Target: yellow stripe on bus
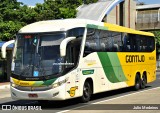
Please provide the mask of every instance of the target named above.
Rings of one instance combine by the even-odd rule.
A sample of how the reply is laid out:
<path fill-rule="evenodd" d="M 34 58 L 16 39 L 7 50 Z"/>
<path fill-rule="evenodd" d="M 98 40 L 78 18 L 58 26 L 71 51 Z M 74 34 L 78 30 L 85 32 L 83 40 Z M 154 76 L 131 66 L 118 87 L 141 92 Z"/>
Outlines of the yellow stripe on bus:
<path fill-rule="evenodd" d="M 21 86 L 34 86 L 32 85 L 36 82 L 34 81 L 24 81 L 13 78 L 12 79 L 14 83 L 15 84 Z"/>
<path fill-rule="evenodd" d="M 147 32 L 139 31 L 132 29 L 120 26 L 112 24 L 106 23 L 104 23 L 104 26 L 108 28 L 109 32 L 110 31 L 122 32 L 127 33 L 136 34 L 150 36 L 154 36 L 154 34 Z"/>

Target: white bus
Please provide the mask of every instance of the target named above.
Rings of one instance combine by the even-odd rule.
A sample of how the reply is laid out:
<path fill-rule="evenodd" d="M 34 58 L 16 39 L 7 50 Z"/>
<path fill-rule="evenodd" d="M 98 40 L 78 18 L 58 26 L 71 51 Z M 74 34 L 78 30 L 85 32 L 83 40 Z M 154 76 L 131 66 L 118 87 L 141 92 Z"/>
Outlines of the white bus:
<path fill-rule="evenodd" d="M 81 98 L 82 102 L 86 102 L 90 100 L 92 94 L 127 87 L 134 86 L 136 90 L 145 87 L 146 83 L 154 81 L 156 78 L 156 56 L 154 36 L 152 33 L 143 32 L 115 25 L 90 20 L 80 19 L 66 19 L 62 20 L 50 20 L 37 22 L 26 26 L 18 31 L 13 52 L 12 69 L 12 74 L 10 79 L 11 85 L 11 95 L 13 99 L 44 100 L 64 100 L 79 97 Z"/>

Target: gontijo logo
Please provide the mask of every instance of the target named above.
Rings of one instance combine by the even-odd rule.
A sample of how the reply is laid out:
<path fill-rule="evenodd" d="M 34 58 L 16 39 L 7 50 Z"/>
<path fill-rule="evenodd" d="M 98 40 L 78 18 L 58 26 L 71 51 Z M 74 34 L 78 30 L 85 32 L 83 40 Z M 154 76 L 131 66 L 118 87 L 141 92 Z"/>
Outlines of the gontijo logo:
<path fill-rule="evenodd" d="M 145 56 L 143 55 L 126 55 L 126 63 L 130 63 L 141 62 L 145 62 Z"/>

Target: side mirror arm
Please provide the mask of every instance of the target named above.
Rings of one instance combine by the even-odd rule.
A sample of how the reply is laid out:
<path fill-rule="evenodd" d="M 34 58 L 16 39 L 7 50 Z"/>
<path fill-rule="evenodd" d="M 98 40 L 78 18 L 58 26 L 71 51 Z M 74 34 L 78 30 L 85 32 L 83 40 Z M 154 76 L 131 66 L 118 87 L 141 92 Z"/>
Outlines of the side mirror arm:
<path fill-rule="evenodd" d="M 75 37 L 69 37 L 65 39 L 61 42 L 60 47 L 60 56 L 62 57 L 66 56 L 66 49 L 68 42 L 72 41 L 73 40 L 77 38 Z"/>
<path fill-rule="evenodd" d="M 1 50 L 2 54 L 2 58 L 6 58 L 6 50 L 7 46 L 14 43 L 15 41 L 16 40 L 11 40 L 3 44 Z"/>

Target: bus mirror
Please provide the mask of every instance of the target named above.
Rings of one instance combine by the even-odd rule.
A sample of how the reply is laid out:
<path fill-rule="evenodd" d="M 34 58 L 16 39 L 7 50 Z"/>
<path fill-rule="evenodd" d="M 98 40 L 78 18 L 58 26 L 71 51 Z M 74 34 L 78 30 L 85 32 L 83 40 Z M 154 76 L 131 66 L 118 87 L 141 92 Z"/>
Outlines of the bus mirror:
<path fill-rule="evenodd" d="M 14 43 L 15 41 L 16 40 L 11 40 L 3 44 L 1 50 L 2 54 L 2 58 L 6 58 L 6 49 L 8 45 L 9 47 L 9 45 Z"/>
<path fill-rule="evenodd" d="M 77 38 L 75 37 L 69 37 L 65 39 L 61 42 L 60 47 L 60 56 L 62 57 L 66 56 L 66 49 L 68 42 L 72 41 L 73 40 Z"/>

